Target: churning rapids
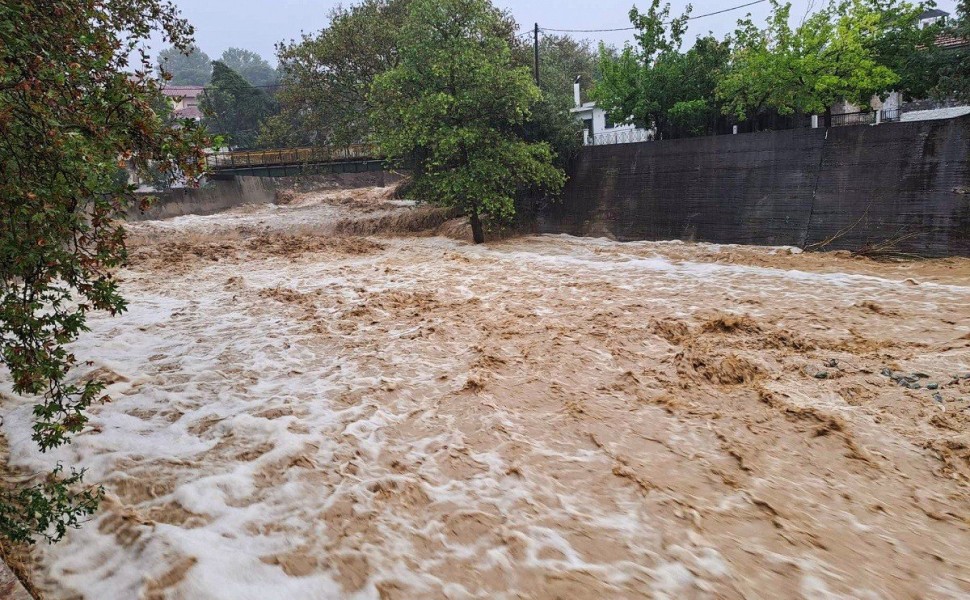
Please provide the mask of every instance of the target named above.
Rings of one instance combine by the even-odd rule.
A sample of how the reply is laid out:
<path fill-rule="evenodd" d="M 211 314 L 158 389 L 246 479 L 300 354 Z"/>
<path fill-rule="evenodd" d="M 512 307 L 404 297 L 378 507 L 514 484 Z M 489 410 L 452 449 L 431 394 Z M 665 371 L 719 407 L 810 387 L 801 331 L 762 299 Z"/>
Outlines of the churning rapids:
<path fill-rule="evenodd" d="M 91 427 L 70 445 L 43 456 L 30 441 L 31 402 L 11 395 L 8 374 L 0 375 L 10 472 L 38 471 L 59 462 L 88 468 L 88 480 L 104 483 L 108 496 L 97 516 L 56 546 L 38 548 L 33 577 L 48 598 L 126 599 L 527 598 L 968 598 L 970 587 L 970 260 L 881 263 L 834 254 L 801 254 L 789 249 L 673 243 L 624 243 L 559 236 L 524 237 L 475 246 L 456 238 L 463 229 L 434 211 L 385 200 L 385 189 L 310 193 L 278 206 L 245 207 L 217 215 L 131 224 L 132 262 L 120 275 L 130 309 L 120 317 L 95 316 L 73 352 L 94 362 L 76 375 L 106 377 L 111 401 L 92 408 Z"/>

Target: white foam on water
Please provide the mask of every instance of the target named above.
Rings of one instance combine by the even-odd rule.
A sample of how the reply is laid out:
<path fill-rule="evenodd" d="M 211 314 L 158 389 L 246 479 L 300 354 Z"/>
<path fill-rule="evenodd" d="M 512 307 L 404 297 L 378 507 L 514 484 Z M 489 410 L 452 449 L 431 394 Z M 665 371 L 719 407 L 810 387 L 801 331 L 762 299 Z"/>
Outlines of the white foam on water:
<path fill-rule="evenodd" d="M 732 570 L 715 547 L 684 542 L 661 559 L 659 528 L 635 486 L 618 486 L 610 504 L 591 503 L 591 491 L 560 484 L 540 466 L 555 463 L 561 472 L 611 470 L 614 462 L 597 449 L 566 444 L 555 436 L 555 421 L 544 425 L 553 433 L 541 439 L 511 411 L 496 406 L 477 432 L 461 428 L 462 411 L 439 412 L 436 403 L 457 401 L 473 353 L 452 351 L 437 353 L 408 341 L 429 323 L 404 321 L 389 307 L 357 322 L 346 322 L 349 308 L 368 308 L 368 296 L 429 288 L 453 303 L 477 298 L 487 309 L 519 290 L 614 281 L 641 294 L 644 303 L 663 303 L 672 289 L 686 298 L 722 293 L 838 298 L 846 305 L 877 293 L 892 296 L 887 302 L 925 302 L 925 289 L 932 289 L 938 302 L 967 301 L 970 287 L 924 283 L 919 291 L 887 278 L 684 261 L 627 254 L 615 242 L 546 236 L 489 247 L 476 247 L 443 238 L 386 239 L 390 254 L 406 254 L 400 278 L 371 275 L 383 259 L 364 256 L 312 261 L 269 259 L 240 266 L 215 263 L 173 280 L 134 279 L 124 287 L 130 310 L 117 318 L 95 315 L 72 351 L 121 376 L 109 389 L 113 401 L 91 409 L 91 428 L 66 446 L 42 455 L 30 441 L 31 401 L 20 398 L 6 400 L 3 430 L 11 445 L 10 464 L 40 472 L 59 462 L 88 468 L 88 481 L 105 482 L 110 496 L 128 498 L 126 507 L 111 506 L 60 544 L 42 551 L 52 598 L 137 598 L 161 584 L 167 599 L 379 598 L 378 583 L 394 581 L 416 596 L 487 597 L 473 582 L 450 581 L 439 573 L 450 562 L 461 561 L 483 572 L 589 575 L 617 587 L 647 580 L 656 597 L 683 598 L 704 582 L 728 577 Z M 329 208 L 311 205 L 290 209 L 269 206 L 242 212 L 137 225 L 144 230 L 209 231 L 228 224 L 318 223 L 330 218 Z M 314 314 L 323 331 L 315 333 L 282 302 L 225 290 L 226 279 L 241 275 L 247 290 L 285 288 L 306 294 L 327 294 Z M 537 466 L 522 465 L 525 476 L 513 476 L 502 447 L 472 450 L 468 436 L 501 427 Z M 435 506 L 454 507 L 448 515 L 487 523 L 464 536 L 408 507 L 405 491 L 411 489 Z M 602 559 L 581 550 L 565 523 L 593 529 L 636 560 Z M 368 570 L 358 590 L 348 593 L 333 563 L 343 550 L 366 556 Z M 452 282 L 440 264 L 443 250 L 492 266 Z M 808 574 L 800 581 L 805 596 L 827 597 L 824 579 Z M 703 444 L 697 431 L 673 431 L 668 439 L 687 448 Z M 522 547 L 521 555 L 488 540 L 497 531 Z M 612 365 L 613 355 L 595 347 L 588 354 L 591 363 Z M 452 458 L 469 472 L 451 478 L 441 464 Z M 747 503 L 741 496 L 722 498 L 718 507 L 726 512 Z M 557 312 L 542 306 L 524 306 L 541 321 Z M 406 465 L 397 471 L 387 464 L 389 456 Z M 577 286 L 573 302 L 587 302 Z M 597 248 L 621 249 L 609 254 L 595 254 Z"/>

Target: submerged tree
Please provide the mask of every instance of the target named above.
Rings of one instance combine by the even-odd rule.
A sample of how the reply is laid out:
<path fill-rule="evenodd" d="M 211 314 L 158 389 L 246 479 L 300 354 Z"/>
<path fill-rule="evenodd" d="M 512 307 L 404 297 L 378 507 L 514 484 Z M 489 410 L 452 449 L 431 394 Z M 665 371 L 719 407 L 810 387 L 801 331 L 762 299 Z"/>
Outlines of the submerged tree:
<path fill-rule="evenodd" d="M 486 0 L 413 0 L 401 33 L 399 64 L 375 79 L 371 96 L 371 121 L 376 137 L 389 159 L 411 166 L 414 177 L 412 191 L 419 198 L 460 209 L 470 220 L 476 244 L 484 241 L 483 216 L 498 220 L 510 218 L 514 213 L 514 195 L 531 185 L 557 191 L 564 182 L 563 172 L 552 165 L 553 155 L 547 143 L 523 141 L 517 131 L 528 119 L 531 107 L 541 96 L 527 67 L 516 65 L 509 43 L 507 18 Z"/>
<path fill-rule="evenodd" d="M 119 174 L 126 161 L 143 172 L 151 167 L 192 177 L 201 166 L 201 135 L 186 122 L 173 127 L 151 108 L 158 98 L 160 83 L 151 77 L 152 62 L 139 48 L 156 29 L 180 49 L 189 47 L 191 29 L 170 3 L 157 0 L 100 0 L 80 3 L 54 0 L 15 0 L 0 4 L 0 221 L 0 358 L 9 371 L 14 393 L 38 398 L 34 408 L 33 440 L 45 451 L 65 443 L 87 423 L 86 408 L 102 397 L 103 381 L 78 379 L 71 371 L 78 359 L 65 347 L 84 331 L 87 313 L 98 309 L 115 314 L 126 308 L 111 270 L 125 260 L 125 233 L 118 220 L 133 203 L 133 188 Z M 35 485 L 0 492 L 0 534 L 15 541 L 32 541 L 39 536 L 54 542 L 96 507 L 100 490 L 80 487 L 81 472 L 64 473 L 59 467 Z"/>

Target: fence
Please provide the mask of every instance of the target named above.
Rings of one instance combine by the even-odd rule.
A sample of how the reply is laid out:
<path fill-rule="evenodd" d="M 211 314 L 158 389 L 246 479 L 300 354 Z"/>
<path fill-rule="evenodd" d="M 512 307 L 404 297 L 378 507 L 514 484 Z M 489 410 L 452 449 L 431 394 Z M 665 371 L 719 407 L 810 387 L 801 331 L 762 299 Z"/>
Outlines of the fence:
<path fill-rule="evenodd" d="M 812 128 L 813 124 L 813 116 L 803 114 L 783 115 L 773 112 L 768 112 L 740 122 L 719 113 L 712 113 L 708 123 L 702 126 L 689 127 L 667 126 L 658 132 L 640 129 L 600 132 L 588 137 L 584 145 L 591 146 L 633 143 L 662 140 L 703 137 L 739 133 L 792 130 Z M 888 109 L 879 111 L 857 112 L 817 116 L 817 128 L 864 125 L 874 125 L 879 123 L 900 122 L 901 109 Z"/>
<path fill-rule="evenodd" d="M 858 125 L 868 125 L 875 124 L 876 120 L 876 112 L 857 112 L 855 113 L 832 114 L 830 118 L 830 127 L 836 127 Z"/>
<path fill-rule="evenodd" d="M 632 129 L 612 131 L 603 132 L 595 134 L 587 139 L 587 145 L 603 145 L 633 143 L 653 141 L 654 137 L 654 133 L 650 130 Z"/>

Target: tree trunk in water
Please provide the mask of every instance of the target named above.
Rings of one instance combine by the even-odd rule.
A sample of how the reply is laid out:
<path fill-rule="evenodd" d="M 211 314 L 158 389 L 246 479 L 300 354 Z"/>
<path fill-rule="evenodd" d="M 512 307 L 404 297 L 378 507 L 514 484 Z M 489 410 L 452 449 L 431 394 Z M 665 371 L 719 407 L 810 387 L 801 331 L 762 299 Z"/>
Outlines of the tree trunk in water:
<path fill-rule="evenodd" d="M 473 210 L 470 215 L 470 219 L 473 235 L 474 243 L 479 244 L 484 243 L 485 239 L 481 220 L 477 210 Z"/>

